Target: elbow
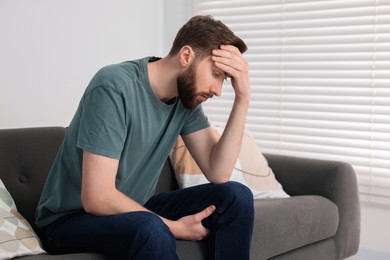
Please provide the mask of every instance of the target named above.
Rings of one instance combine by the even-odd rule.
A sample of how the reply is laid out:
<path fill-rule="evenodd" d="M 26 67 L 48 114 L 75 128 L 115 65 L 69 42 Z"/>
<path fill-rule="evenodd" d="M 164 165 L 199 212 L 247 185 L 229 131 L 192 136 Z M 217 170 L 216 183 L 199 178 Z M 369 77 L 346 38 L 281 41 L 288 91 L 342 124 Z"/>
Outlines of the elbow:
<path fill-rule="evenodd" d="M 227 179 L 221 180 L 223 179 L 219 180 L 220 179 L 216 180 L 211 180 L 210 182 L 213 184 L 223 184 L 229 181 L 229 179 Z"/>
<path fill-rule="evenodd" d="M 218 172 L 220 173 L 210 173 L 206 174 L 206 179 L 207 177 L 208 181 L 214 184 L 222 184 L 227 182 L 231 180 L 230 179 L 232 174 L 232 172 L 228 172 L 224 173 L 222 172 Z"/>
<path fill-rule="evenodd" d="M 102 196 L 96 196 L 86 195 L 82 195 L 81 198 L 82 205 L 85 212 L 90 214 L 99 216 L 100 215 L 104 215 L 104 208 L 105 203 L 103 200 Z"/>
<path fill-rule="evenodd" d="M 82 198 L 82 202 L 83 208 L 85 212 L 93 215 L 98 215 L 98 210 L 97 212 L 95 204 L 90 200 L 90 199 Z"/>

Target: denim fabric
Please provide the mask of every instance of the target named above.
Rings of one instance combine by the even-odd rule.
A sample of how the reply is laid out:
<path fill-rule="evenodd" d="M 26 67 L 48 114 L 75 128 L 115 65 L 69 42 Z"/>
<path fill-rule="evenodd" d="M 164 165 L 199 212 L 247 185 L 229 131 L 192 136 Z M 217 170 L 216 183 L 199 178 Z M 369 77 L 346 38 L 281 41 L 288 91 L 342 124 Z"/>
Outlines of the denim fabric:
<path fill-rule="evenodd" d="M 158 216 L 149 212 L 131 212 L 106 216 L 96 216 L 81 212 L 64 217 L 45 229 L 43 242 L 47 251 L 51 253 L 58 253 L 95 252 L 113 256 L 119 259 L 178 259 L 176 252 L 176 241 L 169 229 Z M 175 220 L 187 215 L 194 214 L 211 205 L 216 205 L 216 211 L 201 223 L 211 231 L 209 237 L 204 240 L 207 250 L 207 259 L 228 260 L 249 259 L 250 244 L 252 235 L 254 217 L 253 200 L 252 194 L 248 188 L 236 182 L 229 182 L 222 184 L 206 184 L 185 189 L 172 191 L 159 194 L 153 197 L 144 206 L 159 215 L 170 219 Z"/>

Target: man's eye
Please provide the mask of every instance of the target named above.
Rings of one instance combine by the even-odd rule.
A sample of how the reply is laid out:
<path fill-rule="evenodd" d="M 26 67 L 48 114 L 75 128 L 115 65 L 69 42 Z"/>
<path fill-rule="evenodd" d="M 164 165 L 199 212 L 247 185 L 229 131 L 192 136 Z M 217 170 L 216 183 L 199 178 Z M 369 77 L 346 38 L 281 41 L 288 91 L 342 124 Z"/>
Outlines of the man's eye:
<path fill-rule="evenodd" d="M 213 71 L 214 77 L 218 78 L 219 76 L 220 78 L 220 74 L 219 73 L 214 71 L 214 73 Z"/>

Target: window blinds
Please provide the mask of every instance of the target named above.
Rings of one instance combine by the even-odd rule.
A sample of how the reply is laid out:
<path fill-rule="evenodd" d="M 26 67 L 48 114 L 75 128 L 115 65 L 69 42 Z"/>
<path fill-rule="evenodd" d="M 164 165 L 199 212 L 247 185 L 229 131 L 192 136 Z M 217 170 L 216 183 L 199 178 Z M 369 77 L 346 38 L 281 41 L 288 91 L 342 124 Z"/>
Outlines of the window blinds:
<path fill-rule="evenodd" d="M 259 145 L 264 152 L 316 158 L 347 161 L 352 164 L 357 173 L 361 200 L 390 205 L 390 0 L 261 0 L 226 0 L 216 1 L 194 0 L 194 14 L 210 14 L 224 22 L 239 36 L 245 40 L 249 48 L 245 56 L 249 63 L 252 89 L 252 97 L 246 127 L 252 131 Z M 235 95 L 230 85 L 223 86 L 223 97 L 204 103 L 204 109 L 213 124 L 225 124 Z"/>

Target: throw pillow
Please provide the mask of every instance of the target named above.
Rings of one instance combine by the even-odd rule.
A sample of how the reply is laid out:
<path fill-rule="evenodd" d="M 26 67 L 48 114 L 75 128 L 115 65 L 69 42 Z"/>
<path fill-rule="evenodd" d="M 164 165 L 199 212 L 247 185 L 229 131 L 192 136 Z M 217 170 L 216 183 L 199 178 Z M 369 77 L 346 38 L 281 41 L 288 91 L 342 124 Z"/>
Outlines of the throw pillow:
<path fill-rule="evenodd" d="M 19 256 L 41 254 L 46 252 L 40 247 L 40 241 L 29 224 L 21 215 L 17 210 L 14 202 L 10 194 L 5 187 L 2 181 L 0 179 L 0 259 L 8 259 Z"/>
<path fill-rule="evenodd" d="M 267 198 L 285 198 L 289 196 L 283 189 L 280 183 L 276 180 L 275 176 L 266 159 L 261 152 L 249 130 L 245 130 L 242 144 L 238 160 L 237 160 L 230 180 L 242 183 L 251 189 L 254 199 Z M 173 166 L 178 183 L 180 188 L 184 188 L 206 183 L 208 183 L 208 181 L 198 166 L 186 147 L 180 135 L 170 153 L 170 159 Z M 224 129 L 218 127 L 213 127 L 212 130 L 217 132 L 220 137 Z"/>

